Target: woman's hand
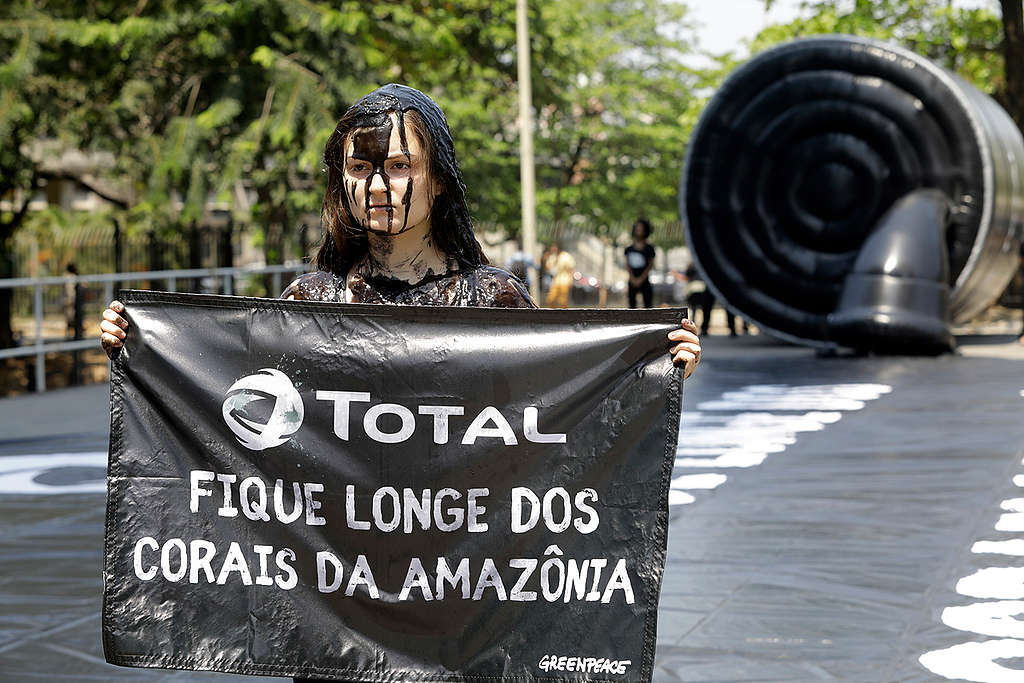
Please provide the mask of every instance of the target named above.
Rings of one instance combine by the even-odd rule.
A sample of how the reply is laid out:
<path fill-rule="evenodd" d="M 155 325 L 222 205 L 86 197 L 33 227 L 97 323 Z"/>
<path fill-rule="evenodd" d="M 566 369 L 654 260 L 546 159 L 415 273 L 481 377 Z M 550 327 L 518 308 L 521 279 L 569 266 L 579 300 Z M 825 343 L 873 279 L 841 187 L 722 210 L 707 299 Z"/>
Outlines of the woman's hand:
<path fill-rule="evenodd" d="M 669 350 L 675 364 L 684 364 L 684 370 L 683 375 L 684 379 L 689 378 L 700 362 L 701 352 L 701 347 L 696 325 L 691 319 L 682 319 L 681 327 L 668 333 L 669 340 L 677 343 Z"/>
<path fill-rule="evenodd" d="M 103 319 L 100 324 L 101 334 L 101 343 L 105 352 L 111 360 L 115 358 L 123 345 L 123 341 L 126 337 L 128 326 L 128 321 L 119 314 L 125 312 L 125 306 L 120 302 L 114 299 L 103 313 Z"/>

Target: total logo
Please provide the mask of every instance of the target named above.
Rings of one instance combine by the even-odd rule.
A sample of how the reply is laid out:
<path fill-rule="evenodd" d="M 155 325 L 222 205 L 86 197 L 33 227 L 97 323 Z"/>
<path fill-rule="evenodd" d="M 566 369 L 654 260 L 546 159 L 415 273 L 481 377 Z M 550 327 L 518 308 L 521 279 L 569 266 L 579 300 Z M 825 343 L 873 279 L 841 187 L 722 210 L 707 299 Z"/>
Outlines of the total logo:
<path fill-rule="evenodd" d="M 465 405 L 417 405 L 412 407 L 390 402 L 374 403 L 369 392 L 324 390 L 312 391 L 316 400 L 333 403 L 333 433 L 340 441 L 349 441 L 353 432 L 350 422 L 361 423 L 363 436 L 380 444 L 400 444 L 410 439 L 427 420 L 417 421 L 417 415 L 430 417 L 430 436 L 436 445 L 448 444 L 453 437 L 463 445 L 475 445 L 479 439 L 496 439 L 508 446 L 518 445 L 521 439 L 534 443 L 566 443 L 566 433 L 540 432 L 540 410 L 538 406 L 524 406 L 521 413 L 508 417 L 495 406 L 483 406 L 463 429 L 460 418 L 468 418 Z M 265 367 L 254 374 L 243 377 L 232 384 L 222 405 L 222 415 L 226 424 L 242 446 L 255 452 L 284 445 L 302 426 L 305 411 L 301 397 L 289 378 L 278 370 Z M 353 416 L 352 405 L 369 403 L 361 418 Z M 269 415 L 264 404 L 254 411 L 252 403 L 271 400 L 275 401 Z M 453 427 L 458 428 L 461 434 L 453 434 Z"/>
<path fill-rule="evenodd" d="M 241 445 L 251 450 L 260 451 L 282 445 L 299 429 L 304 418 L 304 406 L 298 392 L 289 378 L 277 369 L 263 368 L 256 373 L 239 379 L 228 389 L 226 398 L 222 405 L 222 417 Z M 250 419 L 247 415 L 248 406 L 254 402 L 271 399 L 275 402 L 269 418 L 263 423 Z"/>

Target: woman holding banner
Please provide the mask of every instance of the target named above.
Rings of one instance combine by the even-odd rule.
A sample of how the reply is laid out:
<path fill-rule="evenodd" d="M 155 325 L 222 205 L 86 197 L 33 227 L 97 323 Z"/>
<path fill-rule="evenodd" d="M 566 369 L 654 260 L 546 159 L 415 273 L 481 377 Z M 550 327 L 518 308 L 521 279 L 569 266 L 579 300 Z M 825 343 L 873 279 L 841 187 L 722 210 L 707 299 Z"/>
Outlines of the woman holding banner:
<path fill-rule="evenodd" d="M 315 258 L 316 271 L 301 275 L 282 294 L 287 299 L 339 302 L 508 308 L 536 308 L 523 283 L 506 271 L 489 266 L 475 235 L 466 202 L 465 188 L 444 114 L 428 96 L 406 86 L 391 84 L 370 93 L 345 113 L 327 144 L 328 185 L 323 205 L 324 238 Z M 680 327 L 668 334 L 673 361 L 684 366 L 684 377 L 690 376 L 699 361 L 701 349 L 694 322 L 684 319 Z M 114 300 L 103 314 L 101 343 L 112 359 L 123 344 L 128 326 L 123 303 Z"/>
<path fill-rule="evenodd" d="M 316 271 L 302 275 L 287 287 L 282 297 L 297 300 L 449 306 L 474 306 L 504 308 L 536 308 L 522 283 L 508 272 L 489 266 L 475 235 L 467 206 L 463 179 L 444 113 L 427 95 L 403 85 L 391 84 L 369 93 L 345 113 L 324 149 L 329 181 L 323 205 L 324 239 L 315 258 Z M 701 347 L 694 322 L 683 319 L 680 328 L 669 333 L 673 360 L 684 367 L 684 378 L 689 376 L 700 361 Z M 122 303 L 114 300 L 102 315 L 101 343 L 110 358 L 122 347 L 128 325 Z"/>

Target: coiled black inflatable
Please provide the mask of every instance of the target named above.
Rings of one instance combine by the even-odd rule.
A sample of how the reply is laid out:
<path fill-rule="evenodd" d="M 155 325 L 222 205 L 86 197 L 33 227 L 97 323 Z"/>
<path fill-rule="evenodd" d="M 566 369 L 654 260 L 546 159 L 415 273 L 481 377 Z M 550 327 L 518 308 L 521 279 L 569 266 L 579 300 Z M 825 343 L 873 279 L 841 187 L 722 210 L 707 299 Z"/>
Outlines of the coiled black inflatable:
<path fill-rule="evenodd" d="M 1017 265 L 1017 250 L 1024 228 L 1024 142 L 1016 126 L 999 105 L 971 85 L 920 56 L 896 46 L 851 36 L 822 36 L 789 42 L 760 54 L 732 74 L 708 104 L 693 134 L 680 186 L 679 207 L 692 253 L 709 286 L 728 308 L 783 338 L 815 346 L 847 345 L 829 322 L 862 246 L 888 210 L 914 190 L 932 187 L 949 201 L 938 243 L 944 238 L 947 253 L 925 258 L 948 259 L 948 269 L 932 265 L 925 269 L 949 274 L 948 317 L 955 322 L 970 319 L 990 305 L 1006 286 Z M 893 258 L 917 258 L 905 240 Z"/>

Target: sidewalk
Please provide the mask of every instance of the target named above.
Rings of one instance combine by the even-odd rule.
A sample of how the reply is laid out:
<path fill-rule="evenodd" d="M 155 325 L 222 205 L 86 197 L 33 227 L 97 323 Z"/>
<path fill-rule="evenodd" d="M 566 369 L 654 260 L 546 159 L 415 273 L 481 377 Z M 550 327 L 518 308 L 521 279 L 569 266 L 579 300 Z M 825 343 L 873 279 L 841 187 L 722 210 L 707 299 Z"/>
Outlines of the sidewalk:
<path fill-rule="evenodd" d="M 85 435 L 106 438 L 109 425 L 109 383 L 103 382 L 90 385 L 49 390 L 43 394 L 28 394 L 7 398 L 0 397 L 0 441 L 35 439 L 45 437 Z M 1021 311 L 994 306 L 982 316 L 967 324 L 954 327 L 960 353 L 965 356 L 1024 360 L 1024 344 L 1018 343 L 1018 335 L 1021 329 Z M 717 306 L 712 312 L 709 336 L 723 336 L 728 334 L 725 310 Z M 759 337 L 756 326 L 751 326 L 749 344 L 755 344 Z M 778 343 L 765 337 L 764 342 L 770 344 Z"/>
<path fill-rule="evenodd" d="M 106 438 L 109 428 L 109 383 L 105 383 L 51 390 L 41 394 L 30 394 L 0 399 L 0 441 L 18 441 L 59 437 L 77 437 Z"/>

